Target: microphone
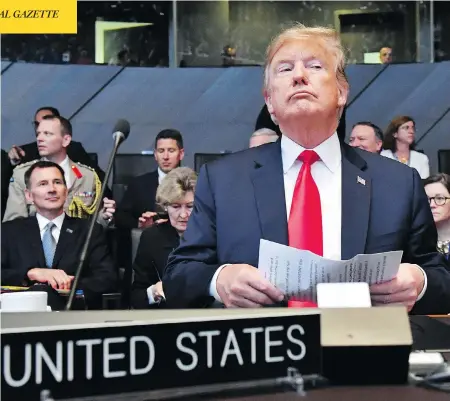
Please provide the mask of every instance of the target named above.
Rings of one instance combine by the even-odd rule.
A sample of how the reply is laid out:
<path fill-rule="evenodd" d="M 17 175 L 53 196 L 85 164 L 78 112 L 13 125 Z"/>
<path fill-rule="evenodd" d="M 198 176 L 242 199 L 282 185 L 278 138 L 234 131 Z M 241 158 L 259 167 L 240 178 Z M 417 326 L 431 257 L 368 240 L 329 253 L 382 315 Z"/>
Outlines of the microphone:
<path fill-rule="evenodd" d="M 80 256 L 76 271 L 65 310 L 67 311 L 71 310 L 76 293 L 78 284 L 84 267 L 86 258 L 91 241 L 94 228 L 102 207 L 104 195 L 117 151 L 121 143 L 126 140 L 130 133 L 130 123 L 124 119 L 119 119 L 114 127 L 112 136 L 114 140 L 114 145 L 109 158 L 108 166 L 105 172 L 105 177 L 101 188 L 101 192 L 99 197 L 100 201 L 96 206 L 93 214 L 90 219 L 87 234 Z"/>
<path fill-rule="evenodd" d="M 130 124 L 127 120 L 123 119 L 119 119 L 115 125 L 113 131 L 113 138 L 116 142 L 119 141 L 119 144 L 120 143 L 127 139 L 129 135 L 130 131 Z"/>

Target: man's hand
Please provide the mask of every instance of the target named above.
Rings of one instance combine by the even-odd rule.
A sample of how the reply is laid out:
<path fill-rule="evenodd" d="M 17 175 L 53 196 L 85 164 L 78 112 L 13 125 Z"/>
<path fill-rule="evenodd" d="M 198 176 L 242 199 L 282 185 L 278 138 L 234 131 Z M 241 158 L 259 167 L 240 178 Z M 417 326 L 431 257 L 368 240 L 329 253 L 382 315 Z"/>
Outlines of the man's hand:
<path fill-rule="evenodd" d="M 8 156 L 12 165 L 15 165 L 19 163 L 21 159 L 25 156 L 25 152 L 19 146 L 13 145 L 9 152 L 8 151 Z"/>
<path fill-rule="evenodd" d="M 162 281 L 159 281 L 154 285 L 152 289 L 152 293 L 154 300 L 158 302 L 159 301 L 162 299 L 165 299 L 164 291 L 163 290 Z"/>
<path fill-rule="evenodd" d="M 240 307 L 253 308 L 282 301 L 284 298 L 284 294 L 261 275 L 255 267 L 245 264 L 227 265 L 221 270 L 217 278 L 216 288 L 221 299 L 226 307 Z"/>
<path fill-rule="evenodd" d="M 105 197 L 103 200 L 103 207 L 101 213 L 102 218 L 107 221 L 112 219 L 116 209 L 116 204 L 115 200 Z"/>
<path fill-rule="evenodd" d="M 57 269 L 37 268 L 33 268 L 28 271 L 27 275 L 30 280 L 35 281 L 42 283 L 47 283 L 54 289 L 70 290 L 71 286 L 74 276 L 67 275 L 63 270 Z"/>
<path fill-rule="evenodd" d="M 138 224 L 138 228 L 147 228 L 152 226 L 155 224 L 161 224 L 167 222 L 167 219 L 159 219 L 155 221 L 153 219 L 154 216 L 157 216 L 157 213 L 153 212 L 145 212 L 139 217 Z"/>
<path fill-rule="evenodd" d="M 391 281 L 370 286 L 371 297 L 373 305 L 402 304 L 406 306 L 409 312 L 413 307 L 419 295 L 423 288 L 425 279 L 422 271 L 417 265 L 411 264 L 400 264 L 397 276 Z"/>

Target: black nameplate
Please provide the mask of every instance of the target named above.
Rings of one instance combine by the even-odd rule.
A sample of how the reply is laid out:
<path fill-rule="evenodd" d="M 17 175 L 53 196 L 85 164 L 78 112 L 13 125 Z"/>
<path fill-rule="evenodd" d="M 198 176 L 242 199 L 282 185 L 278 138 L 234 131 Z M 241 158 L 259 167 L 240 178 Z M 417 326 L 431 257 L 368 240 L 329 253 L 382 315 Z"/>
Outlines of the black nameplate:
<path fill-rule="evenodd" d="M 287 367 L 295 367 L 303 374 L 321 373 L 320 318 L 319 314 L 290 316 L 181 323 L 120 326 L 83 329 L 16 333 L 2 335 L 2 400 L 37 400 L 42 390 L 50 390 L 53 399 L 70 398 L 154 390 L 281 377 L 286 376 Z"/>

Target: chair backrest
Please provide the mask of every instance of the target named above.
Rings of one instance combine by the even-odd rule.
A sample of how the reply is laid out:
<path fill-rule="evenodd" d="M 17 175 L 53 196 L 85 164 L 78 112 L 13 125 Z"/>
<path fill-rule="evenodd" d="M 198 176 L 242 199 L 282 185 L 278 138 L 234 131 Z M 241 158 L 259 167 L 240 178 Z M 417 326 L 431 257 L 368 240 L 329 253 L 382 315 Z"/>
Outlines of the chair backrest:
<path fill-rule="evenodd" d="M 450 176 L 450 149 L 441 149 L 439 150 L 438 151 L 438 164 L 439 172 L 449 174 Z"/>
<path fill-rule="evenodd" d="M 144 230 L 139 228 L 135 228 L 131 230 L 131 234 L 132 254 L 132 262 L 133 264 L 137 253 L 137 252 L 140 240 L 143 231 Z"/>
<path fill-rule="evenodd" d="M 145 154 L 117 154 L 113 166 L 113 184 L 127 184 L 131 178 L 153 171 L 157 169 L 157 164 L 152 153 Z"/>
<path fill-rule="evenodd" d="M 112 192 L 113 198 L 116 202 L 116 204 L 120 204 L 125 193 L 127 188 L 127 185 L 123 184 L 113 184 L 112 187 Z"/>
<path fill-rule="evenodd" d="M 196 172 L 199 173 L 200 169 L 202 165 L 227 155 L 231 153 L 229 152 L 222 152 L 220 153 L 195 153 L 194 158 L 194 167 Z"/>

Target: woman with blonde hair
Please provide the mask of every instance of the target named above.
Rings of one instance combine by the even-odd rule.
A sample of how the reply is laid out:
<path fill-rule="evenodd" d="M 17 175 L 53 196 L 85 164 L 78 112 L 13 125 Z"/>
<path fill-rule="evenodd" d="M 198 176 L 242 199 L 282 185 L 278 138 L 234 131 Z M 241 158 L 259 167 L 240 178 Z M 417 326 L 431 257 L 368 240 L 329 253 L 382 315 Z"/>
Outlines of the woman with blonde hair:
<path fill-rule="evenodd" d="M 137 309 L 143 309 L 160 305 L 161 301 L 165 299 L 161 281 L 169 254 L 179 245 L 180 238 L 186 229 L 189 218 L 193 208 L 195 187 L 197 180 L 197 175 L 192 169 L 185 167 L 180 167 L 169 172 L 158 187 L 156 195 L 156 202 L 167 213 L 168 219 L 152 226 L 143 231 L 133 266 L 134 276 L 131 292 L 131 305 Z"/>
<path fill-rule="evenodd" d="M 422 179 L 428 178 L 430 174 L 429 170 L 429 160 L 426 155 L 414 150 L 415 146 L 415 122 L 410 116 L 400 116 L 393 119 L 388 126 L 384 135 L 383 145 L 383 149 L 380 154 L 383 156 L 396 160 L 416 169 Z"/>

